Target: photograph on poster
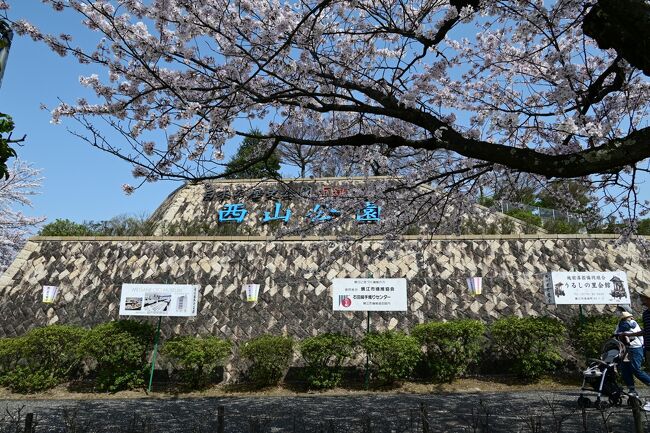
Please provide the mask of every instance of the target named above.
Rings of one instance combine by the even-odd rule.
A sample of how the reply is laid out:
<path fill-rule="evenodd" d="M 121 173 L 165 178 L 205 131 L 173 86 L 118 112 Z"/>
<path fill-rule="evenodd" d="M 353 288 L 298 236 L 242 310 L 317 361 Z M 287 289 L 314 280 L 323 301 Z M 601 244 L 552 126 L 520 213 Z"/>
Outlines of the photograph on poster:
<path fill-rule="evenodd" d="M 146 293 L 145 296 L 144 307 L 145 311 L 150 312 L 166 312 L 171 302 L 172 295 L 168 293 Z"/>
<path fill-rule="evenodd" d="M 142 309 L 142 298 L 138 297 L 127 297 L 125 303 L 125 309 L 131 311 L 137 311 Z"/>

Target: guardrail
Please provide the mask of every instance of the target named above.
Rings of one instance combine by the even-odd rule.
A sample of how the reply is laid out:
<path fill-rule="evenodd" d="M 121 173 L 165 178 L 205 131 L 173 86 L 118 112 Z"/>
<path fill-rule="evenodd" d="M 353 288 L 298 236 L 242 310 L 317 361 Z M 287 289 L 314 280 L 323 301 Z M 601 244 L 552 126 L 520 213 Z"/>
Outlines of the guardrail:
<path fill-rule="evenodd" d="M 496 210 L 500 210 L 501 213 L 505 213 L 511 210 L 520 209 L 529 211 L 534 215 L 539 216 L 543 222 L 547 220 L 563 220 L 572 223 L 581 223 L 581 218 L 574 214 L 567 212 L 535 206 L 532 206 L 520 203 L 516 203 L 505 201 L 495 201 L 491 208 Z"/>

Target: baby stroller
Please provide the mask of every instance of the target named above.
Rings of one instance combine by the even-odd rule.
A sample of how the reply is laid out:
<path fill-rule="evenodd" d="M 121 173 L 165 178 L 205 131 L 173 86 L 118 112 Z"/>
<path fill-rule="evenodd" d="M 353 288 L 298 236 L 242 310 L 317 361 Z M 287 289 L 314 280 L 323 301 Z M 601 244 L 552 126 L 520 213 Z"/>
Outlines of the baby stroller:
<path fill-rule="evenodd" d="M 615 338 L 606 341 L 604 345 L 599 359 L 591 359 L 588 367 L 583 372 L 583 382 L 580 395 L 578 399 L 578 406 L 582 408 L 592 407 L 592 402 L 587 395 L 596 395 L 596 399 L 593 406 L 599 409 L 603 409 L 609 406 L 621 406 L 623 399 L 623 395 L 627 395 L 619 385 L 617 381 L 618 375 L 618 363 L 626 357 L 626 344 Z M 606 397 L 608 401 L 601 400 Z"/>

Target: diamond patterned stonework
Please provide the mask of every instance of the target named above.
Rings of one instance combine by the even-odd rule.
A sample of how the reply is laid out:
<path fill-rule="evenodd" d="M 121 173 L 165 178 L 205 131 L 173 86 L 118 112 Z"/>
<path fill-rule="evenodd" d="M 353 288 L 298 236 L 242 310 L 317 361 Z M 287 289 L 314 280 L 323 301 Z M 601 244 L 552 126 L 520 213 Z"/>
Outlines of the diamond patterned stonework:
<path fill-rule="evenodd" d="M 54 323 L 67 323 L 91 326 L 117 318 L 121 283 L 156 283 L 167 282 L 197 284 L 201 286 L 198 317 L 189 319 L 171 318 L 163 320 L 164 335 L 209 333 L 241 341 L 264 333 L 287 334 L 301 338 L 329 330 L 363 335 L 365 314 L 361 312 L 346 314 L 332 312 L 329 290 L 332 278 L 358 277 L 371 274 L 373 278 L 407 278 L 410 308 L 408 312 L 372 313 L 375 327 L 406 329 L 421 321 L 478 318 L 488 322 L 506 315 L 528 316 L 549 315 L 565 318 L 576 314 L 576 307 L 545 305 L 541 288 L 543 272 L 567 270 L 600 271 L 626 270 L 631 289 L 650 282 L 649 264 L 640 246 L 632 241 L 622 243 L 613 236 L 511 235 L 498 239 L 483 239 L 479 237 L 409 238 L 388 243 L 380 239 L 345 243 L 336 256 L 328 249 L 332 239 L 307 238 L 274 240 L 267 238 L 63 238 L 32 238 L 12 265 L 0 278 L 0 336 L 19 335 L 31 328 Z M 473 298 L 466 289 L 465 277 L 481 273 L 484 277 L 483 293 Z M 54 305 L 41 304 L 42 285 L 59 285 L 61 293 Z M 247 303 L 241 286 L 249 281 L 261 284 L 258 303 Z M 604 306 L 592 307 L 602 312 Z"/>

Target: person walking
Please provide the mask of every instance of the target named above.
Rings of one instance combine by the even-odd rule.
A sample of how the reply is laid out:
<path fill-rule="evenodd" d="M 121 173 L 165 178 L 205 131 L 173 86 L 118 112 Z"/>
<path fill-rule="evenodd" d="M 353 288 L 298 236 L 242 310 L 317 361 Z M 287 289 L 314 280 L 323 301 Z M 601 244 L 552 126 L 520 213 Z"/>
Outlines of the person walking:
<path fill-rule="evenodd" d="M 626 340 L 627 352 L 627 356 L 621 363 L 621 371 L 623 380 L 628 387 L 630 395 L 638 395 L 635 388 L 634 377 L 638 378 L 644 384 L 650 386 L 650 375 L 640 368 L 644 360 L 644 340 L 643 336 L 644 332 L 633 318 L 632 314 L 626 311 L 622 311 L 619 322 L 615 331 L 616 336 Z"/>
<path fill-rule="evenodd" d="M 642 314 L 642 323 L 643 329 L 641 333 L 632 333 L 628 336 L 642 336 L 644 340 L 644 344 L 645 366 L 646 370 L 650 371 L 650 285 L 644 289 L 637 291 L 641 301 L 644 306 L 644 310 Z M 625 311 L 632 312 L 626 306 L 619 306 L 620 311 Z"/>
<path fill-rule="evenodd" d="M 644 306 L 644 310 L 642 314 L 643 332 L 645 351 L 645 365 L 646 369 L 650 371 L 650 314 L 650 287 L 647 287 L 643 290 L 638 292 L 642 303 Z"/>

